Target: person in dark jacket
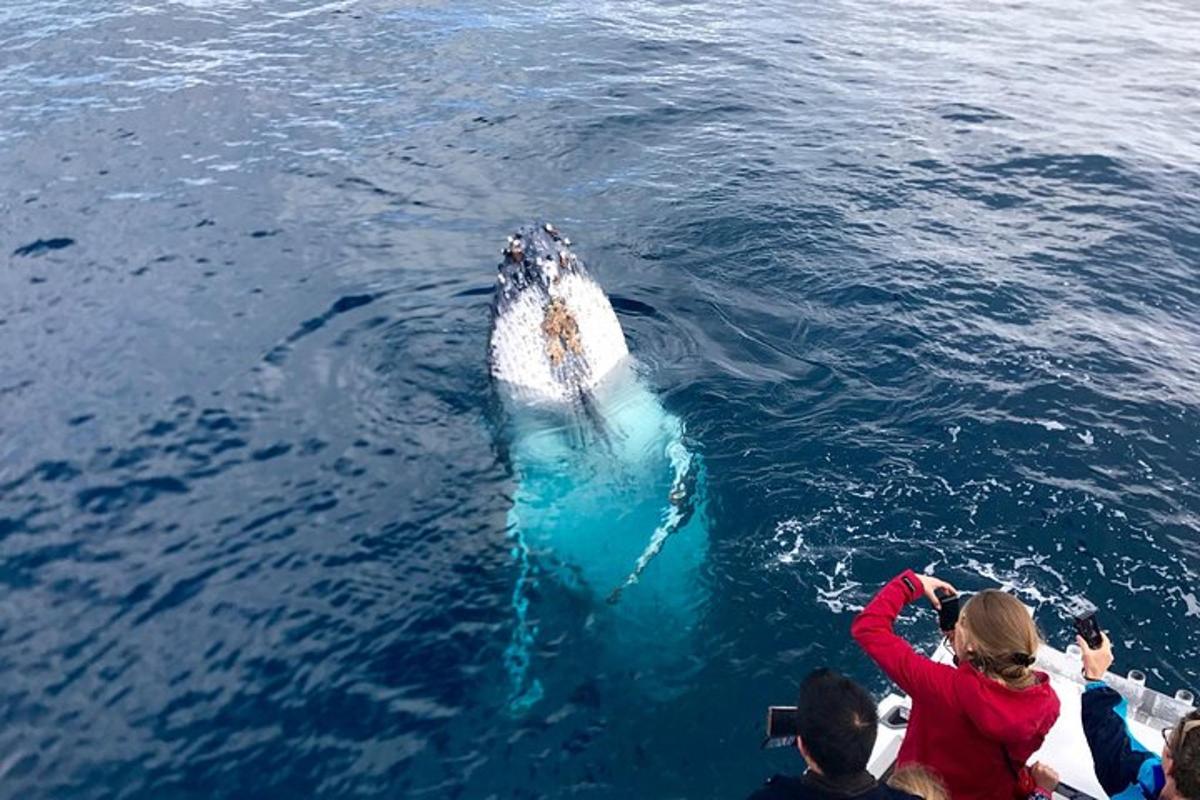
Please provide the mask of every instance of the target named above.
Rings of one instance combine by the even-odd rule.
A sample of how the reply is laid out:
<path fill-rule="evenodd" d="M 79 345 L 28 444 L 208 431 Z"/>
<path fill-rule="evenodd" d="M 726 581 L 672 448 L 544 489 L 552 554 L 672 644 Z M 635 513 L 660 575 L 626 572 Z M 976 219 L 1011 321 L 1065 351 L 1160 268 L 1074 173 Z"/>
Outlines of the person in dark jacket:
<path fill-rule="evenodd" d="M 1101 647 L 1091 649 L 1082 637 L 1076 638 L 1083 655 L 1084 676 L 1088 682 L 1082 697 L 1082 723 L 1093 759 L 1096 776 L 1104 790 L 1115 800 L 1200 800 L 1200 710 L 1194 710 L 1181 718 L 1176 725 L 1164 731 L 1165 743 L 1160 757 L 1133 738 L 1126 723 L 1126 700 L 1103 680 L 1114 659 L 1110 640 L 1104 634 Z"/>
<path fill-rule="evenodd" d="M 926 596 L 936 608 L 940 606 L 939 591 L 956 596 L 955 587 L 930 575 L 919 576 L 909 569 L 888 583 L 855 619 L 850 631 L 861 647 L 912 700 L 911 717 L 897 759 L 897 767 L 914 762 L 935 770 L 942 777 L 953 800 L 1007 800 L 1033 792 L 1035 782 L 1025 762 L 1039 747 L 1060 713 L 1060 703 L 1045 673 L 1032 669 L 1040 638 L 1028 612 L 1015 596 L 995 590 L 980 591 L 964 604 L 952 636 L 957 666 L 938 663 L 919 653 L 892 628 L 903 607 Z"/>
<path fill-rule="evenodd" d="M 798 699 L 797 747 L 808 768 L 801 776 L 776 775 L 750 796 L 749 800 L 920 800 L 912 795 L 879 783 L 866 769 L 876 739 L 878 718 L 875 701 L 866 690 L 851 680 L 829 669 L 818 669 L 807 676 L 801 685 Z"/>

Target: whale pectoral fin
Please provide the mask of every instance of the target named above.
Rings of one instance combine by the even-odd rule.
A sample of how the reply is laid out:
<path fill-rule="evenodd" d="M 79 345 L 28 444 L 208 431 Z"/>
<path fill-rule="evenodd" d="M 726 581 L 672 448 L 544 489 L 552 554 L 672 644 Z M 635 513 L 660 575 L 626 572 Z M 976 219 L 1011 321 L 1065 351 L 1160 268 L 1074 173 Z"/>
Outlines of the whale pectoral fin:
<path fill-rule="evenodd" d="M 518 517 L 510 515 L 508 537 L 513 543 L 511 552 L 518 566 L 518 577 L 511 596 L 511 605 L 514 613 L 515 623 L 511 639 L 503 654 L 504 663 L 510 679 L 509 710 L 513 713 L 521 713 L 536 704 L 543 694 L 541 681 L 530 676 L 530 667 L 537 629 L 528 617 L 529 595 L 535 583 L 535 575 L 530 550 L 521 531 Z"/>
<path fill-rule="evenodd" d="M 695 510 L 695 490 L 699 462 L 681 441 L 683 430 L 679 430 L 680 438 L 673 439 L 666 449 L 674 472 L 674 479 L 668 495 L 668 504 L 663 513 L 662 521 L 653 533 L 645 549 L 638 558 L 632 571 L 621 584 L 614 588 L 607 597 L 607 603 L 613 605 L 618 602 L 624 589 L 636 583 L 654 558 L 660 553 L 669 537 L 688 524 Z"/>
<path fill-rule="evenodd" d="M 638 558 L 633 570 L 621 584 L 613 589 L 606 601 L 611 605 L 617 603 L 624 589 L 638 582 L 642 574 L 656 556 L 660 553 L 668 538 L 675 532 L 680 529 L 685 522 L 684 518 L 677 507 L 671 507 L 665 512 L 663 522 L 656 528 L 643 552 Z"/>

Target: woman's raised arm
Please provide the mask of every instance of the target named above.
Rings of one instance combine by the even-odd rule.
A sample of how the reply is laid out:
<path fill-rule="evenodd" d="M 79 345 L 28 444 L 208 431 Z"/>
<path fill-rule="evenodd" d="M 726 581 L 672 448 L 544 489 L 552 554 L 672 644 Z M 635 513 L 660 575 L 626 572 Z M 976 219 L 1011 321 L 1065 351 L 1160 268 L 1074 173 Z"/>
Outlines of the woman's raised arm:
<path fill-rule="evenodd" d="M 949 693 L 949 677 L 954 671 L 952 667 L 934 662 L 930 659 L 915 652 L 910 644 L 894 632 L 893 624 L 905 604 L 927 595 L 935 606 L 940 605 L 936 593 L 939 588 L 957 595 L 953 586 L 931 576 L 921 577 L 909 569 L 883 587 L 852 623 L 851 630 L 852 636 L 863 649 L 900 688 L 914 698 L 924 695 Z"/>

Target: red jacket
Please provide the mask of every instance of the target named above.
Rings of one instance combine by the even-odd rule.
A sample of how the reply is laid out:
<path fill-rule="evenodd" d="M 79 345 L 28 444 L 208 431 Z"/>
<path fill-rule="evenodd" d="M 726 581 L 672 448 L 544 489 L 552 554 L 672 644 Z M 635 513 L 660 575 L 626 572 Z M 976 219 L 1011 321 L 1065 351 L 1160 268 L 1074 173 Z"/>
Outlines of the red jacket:
<path fill-rule="evenodd" d="M 936 770 L 944 779 L 953 800 L 1012 800 L 1017 788 L 1017 772 L 1041 744 L 1059 714 L 1060 703 L 1045 673 L 1037 672 L 1037 684 L 1018 691 L 989 678 L 965 662 L 957 667 L 938 663 L 918 653 L 893 631 L 893 623 L 904 605 L 923 596 L 920 580 L 910 569 L 887 584 L 855 619 L 850 630 L 858 644 L 912 700 L 911 716 L 896 764 L 916 762 Z"/>

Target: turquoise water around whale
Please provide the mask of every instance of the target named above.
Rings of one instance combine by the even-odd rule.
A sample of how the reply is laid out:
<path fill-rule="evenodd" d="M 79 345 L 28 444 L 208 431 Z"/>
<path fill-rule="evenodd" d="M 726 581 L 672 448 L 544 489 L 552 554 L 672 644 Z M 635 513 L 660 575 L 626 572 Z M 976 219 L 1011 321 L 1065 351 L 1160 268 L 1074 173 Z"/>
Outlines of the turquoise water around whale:
<path fill-rule="evenodd" d="M 796 767 L 788 753 L 758 751 L 765 704 L 788 701 L 808 668 L 833 663 L 881 692 L 887 685 L 847 638 L 849 620 L 876 587 L 903 566 L 930 567 L 969 590 L 999 583 L 1022 593 L 1053 643 L 1066 643 L 1065 601 L 1081 595 L 1095 601 L 1118 646 L 1118 668 L 1141 667 L 1162 690 L 1200 685 L 1200 423 L 1200 14 L 1191 2 L 939 3 L 493 3 L 8 0 L 0 14 L 0 641 L 0 798 L 414 797 L 741 797 L 769 773 Z M 705 547 L 684 664 L 664 677 L 610 659 L 614 634 L 595 598 L 558 576 L 550 556 L 534 558 L 527 614 L 538 632 L 529 663 L 545 695 L 513 714 L 506 665 L 521 567 L 505 531 L 517 488 L 485 362 L 491 284 L 505 234 L 532 218 L 556 221 L 610 294 L 648 387 L 682 425 L 706 472 Z M 912 611 L 904 630 L 933 644 L 929 612 Z"/>

